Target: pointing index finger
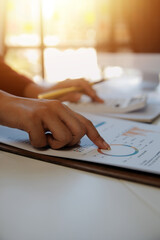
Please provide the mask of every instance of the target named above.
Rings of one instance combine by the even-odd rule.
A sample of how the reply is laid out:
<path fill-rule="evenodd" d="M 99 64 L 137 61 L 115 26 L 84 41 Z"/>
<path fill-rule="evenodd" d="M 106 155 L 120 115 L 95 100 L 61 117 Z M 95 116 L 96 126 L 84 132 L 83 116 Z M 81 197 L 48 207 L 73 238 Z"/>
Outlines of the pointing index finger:
<path fill-rule="evenodd" d="M 109 144 L 101 137 L 97 130 L 92 123 L 92 122 L 81 115 L 79 114 L 77 114 L 77 116 L 81 122 L 85 125 L 86 129 L 86 134 L 91 141 L 100 148 L 103 149 L 111 150 L 111 148 Z"/>
<path fill-rule="evenodd" d="M 92 123 L 88 123 L 90 124 L 87 124 L 87 133 L 86 133 L 90 140 L 96 145 L 100 148 L 109 150 L 111 149 L 109 144 L 102 138 Z"/>

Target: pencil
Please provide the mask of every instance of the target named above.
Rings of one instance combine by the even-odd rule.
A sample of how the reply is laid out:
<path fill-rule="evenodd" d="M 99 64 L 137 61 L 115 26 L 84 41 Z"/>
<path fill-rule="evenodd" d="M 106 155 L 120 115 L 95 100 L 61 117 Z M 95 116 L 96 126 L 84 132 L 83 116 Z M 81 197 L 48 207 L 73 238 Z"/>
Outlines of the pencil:
<path fill-rule="evenodd" d="M 41 99 L 56 99 L 61 97 L 65 95 L 66 94 L 73 92 L 83 92 L 83 88 L 79 87 L 69 87 L 67 88 L 59 89 L 52 91 L 41 94 L 38 95 L 38 98 Z M 100 79 L 102 80 L 91 82 L 90 84 L 91 86 L 105 81 L 108 79 Z"/>

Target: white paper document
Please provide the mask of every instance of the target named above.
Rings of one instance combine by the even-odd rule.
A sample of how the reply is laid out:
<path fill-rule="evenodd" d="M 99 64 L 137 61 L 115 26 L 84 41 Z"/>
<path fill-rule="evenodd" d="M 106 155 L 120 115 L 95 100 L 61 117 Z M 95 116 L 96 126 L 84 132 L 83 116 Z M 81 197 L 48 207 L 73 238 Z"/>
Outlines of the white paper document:
<path fill-rule="evenodd" d="M 117 111 L 117 114 L 116 112 L 112 113 L 108 112 L 108 114 L 105 110 L 105 108 L 104 104 L 95 103 L 93 102 L 89 102 L 91 103 L 82 104 L 76 103 L 78 104 L 73 103 L 69 103 L 69 107 L 75 111 L 86 112 L 86 113 L 97 114 L 103 116 L 107 116 L 111 117 L 118 118 L 135 121 L 144 122 L 151 122 L 157 117 L 160 115 L 160 105 L 148 102 L 146 107 L 142 109 L 136 111 L 125 113 L 121 113 Z"/>
<path fill-rule="evenodd" d="M 128 113 L 122 114 L 108 114 L 107 116 L 111 117 L 124 119 L 129 120 L 143 122 L 147 122 L 149 123 L 154 121 L 152 120 L 155 120 L 160 114 L 160 105 L 156 104 L 148 103 L 149 104 L 145 107 L 147 108 L 141 109 L 141 110 Z M 100 114 L 103 115 L 105 114 Z"/>
<path fill-rule="evenodd" d="M 103 117 L 98 117 L 94 115 L 85 114 L 88 118 L 92 120 L 97 129 L 102 136 L 111 146 L 111 150 L 107 151 L 108 150 L 99 149 L 89 140 L 87 136 L 84 136 L 78 146 L 71 148 L 66 148 L 59 150 L 45 149 L 47 150 L 38 150 L 32 147 L 29 141 L 28 134 L 23 131 L 2 126 L 0 126 L 0 142 L 23 149 L 41 154 L 66 158 L 85 161 L 98 163 L 121 167 L 131 169 L 158 174 L 160 174 L 160 127 L 155 126 L 146 124 L 122 120 Z"/>
<path fill-rule="evenodd" d="M 138 95 L 137 95 L 129 97 L 125 97 L 115 98 L 116 97 L 109 98 L 105 98 L 103 103 L 100 104 L 95 102 L 87 102 L 83 101 L 78 103 L 68 103 L 69 105 L 73 110 L 84 111 L 88 113 L 95 113 L 95 112 L 100 114 L 113 113 L 117 113 L 122 114 L 130 112 L 137 111 L 143 109 L 147 106 L 147 96 L 144 94 L 140 94 Z"/>

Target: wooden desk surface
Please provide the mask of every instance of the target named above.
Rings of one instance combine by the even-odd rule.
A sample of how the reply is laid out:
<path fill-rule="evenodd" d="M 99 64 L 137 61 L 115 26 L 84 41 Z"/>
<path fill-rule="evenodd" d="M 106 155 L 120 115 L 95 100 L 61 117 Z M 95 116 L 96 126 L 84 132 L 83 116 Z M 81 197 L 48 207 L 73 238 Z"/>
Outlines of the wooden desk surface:
<path fill-rule="evenodd" d="M 160 189 L 148 186 L 115 179 L 85 172 L 38 161 L 28 158 L 0 151 L 0 240 L 98 240 L 119 240 L 124 239 L 135 240 L 160 240 Z M 158 121 L 155 123 L 160 124 Z"/>

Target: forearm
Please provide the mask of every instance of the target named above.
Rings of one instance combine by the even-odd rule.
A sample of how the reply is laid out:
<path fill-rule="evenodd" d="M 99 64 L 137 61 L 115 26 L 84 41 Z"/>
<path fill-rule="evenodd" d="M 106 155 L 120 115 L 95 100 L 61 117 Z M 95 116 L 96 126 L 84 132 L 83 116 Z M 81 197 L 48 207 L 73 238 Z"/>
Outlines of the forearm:
<path fill-rule="evenodd" d="M 83 79 L 72 80 L 68 79 L 56 84 L 49 87 L 41 86 L 35 83 L 30 79 L 24 76 L 19 74 L 16 72 L 3 62 L 2 58 L 0 58 L 0 89 L 11 94 L 21 97 L 34 98 L 38 98 L 38 95 L 45 92 L 49 91 L 53 91 L 57 89 L 69 87 L 74 87 L 72 86 L 79 87 L 83 89 L 84 89 L 84 94 L 88 95 L 93 101 L 102 102 L 103 102 L 103 100 L 99 98 L 88 82 Z M 79 93 L 72 93 L 58 99 L 61 101 L 68 101 L 77 102 L 80 98 L 81 94 Z"/>
<path fill-rule="evenodd" d="M 30 79 L 24 76 L 19 74 L 16 72 L 11 68 L 7 65 L 5 64 L 2 58 L 0 58 L 0 89 L 7 92 L 12 94 L 15 95 L 20 96 L 24 96 L 24 92 L 27 86 L 33 83 L 34 82 Z"/>
<path fill-rule="evenodd" d="M 20 108 L 18 109 L 15 103 L 16 100 L 17 102 L 18 97 L 12 95 L 0 90 L 0 125 L 9 126 L 7 127 L 21 128 L 18 125 L 17 119 L 19 119 L 22 117 L 18 114 L 20 113 Z"/>

